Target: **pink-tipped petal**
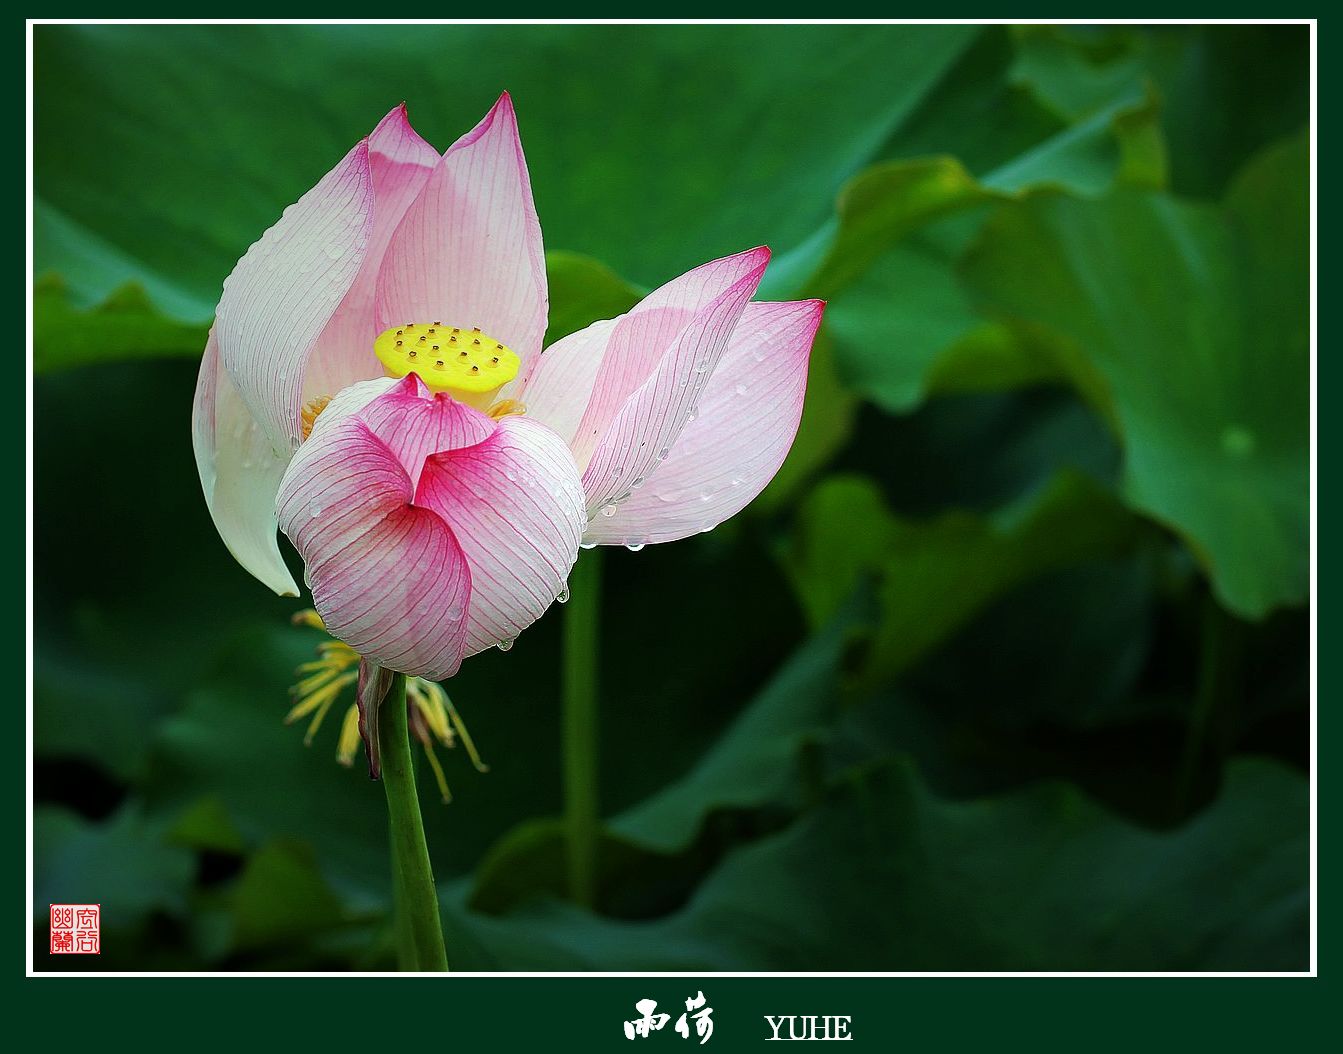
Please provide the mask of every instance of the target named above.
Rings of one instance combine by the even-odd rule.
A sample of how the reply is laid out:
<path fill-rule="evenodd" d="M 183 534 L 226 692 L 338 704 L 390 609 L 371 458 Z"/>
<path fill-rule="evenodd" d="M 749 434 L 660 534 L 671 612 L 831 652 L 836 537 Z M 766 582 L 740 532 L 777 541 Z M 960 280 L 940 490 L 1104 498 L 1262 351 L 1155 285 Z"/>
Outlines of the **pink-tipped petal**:
<path fill-rule="evenodd" d="M 768 249 L 760 249 L 732 258 L 735 277 L 715 298 L 696 305 L 692 316 L 667 347 L 646 379 L 624 399 L 622 405 L 600 434 L 582 476 L 590 516 L 623 502 L 668 456 L 682 430 L 697 411 L 698 403 L 751 296 L 759 285 L 769 258 Z M 584 440 L 592 434 L 589 424 L 608 384 L 623 385 L 623 378 L 610 382 L 607 377 L 638 357 L 634 353 L 613 362 L 617 344 L 613 337 L 577 441 L 579 463 Z M 658 306 L 651 314 L 659 315 L 672 308 Z"/>
<path fill-rule="evenodd" d="M 579 466 L 584 468 L 624 404 L 646 382 L 690 324 L 707 313 L 744 281 L 756 281 L 769 258 L 769 249 L 759 248 L 703 264 L 652 292 L 624 316 L 598 326 L 611 326 L 608 332 L 589 333 L 598 325 L 583 331 L 594 355 L 598 350 L 596 339 L 607 337 L 599 369 L 591 366 L 583 371 L 568 397 L 571 402 L 586 399 L 581 421 L 572 443 Z M 549 358 L 554 348 L 547 350 L 517 397 L 531 406 L 533 388 L 562 387 L 566 363 Z M 584 384 L 589 372 L 594 379 L 589 388 Z"/>
<path fill-rule="evenodd" d="M 447 150 L 393 236 L 377 282 L 377 313 L 379 330 L 403 321 L 441 321 L 452 326 L 477 327 L 512 348 L 524 361 L 539 351 L 546 324 L 547 290 L 541 232 L 511 100 L 505 93 L 477 127 Z"/>
<path fill-rule="evenodd" d="M 299 440 L 306 364 L 313 347 L 353 284 L 363 262 L 372 226 L 374 194 L 367 141 L 362 141 L 252 245 L 226 281 L 216 314 L 215 333 L 221 361 L 243 400 L 279 455 L 286 455 Z"/>
<path fill-rule="evenodd" d="M 524 402 L 529 417 L 544 424 L 573 446 L 612 336 L 627 315 L 616 319 L 599 321 L 554 343 L 533 359 L 515 397 Z"/>
<path fill-rule="evenodd" d="M 409 119 L 406 103 L 402 102 L 391 110 L 379 123 L 369 137 L 370 150 L 373 154 L 375 169 L 375 181 L 378 177 L 377 170 L 380 161 L 390 165 L 408 165 L 431 170 L 438 161 L 438 151 L 418 134 Z M 427 171 L 420 178 L 427 178 Z"/>
<path fill-rule="evenodd" d="M 810 351 L 825 306 L 819 301 L 783 303 L 752 303 L 747 306 L 723 357 L 700 398 L 698 416 L 685 428 L 665 463 L 610 516 L 597 515 L 588 526 L 586 543 L 639 545 L 680 539 L 712 528 L 736 514 L 760 493 L 782 464 L 793 442 L 802 412 Z"/>
<path fill-rule="evenodd" d="M 275 497 L 289 458 L 278 454 L 242 400 L 219 360 L 218 345 L 212 328 L 199 371 L 192 416 L 193 446 L 206 503 L 217 529 L 229 551 L 249 573 L 280 595 L 297 595 L 298 589 L 280 554 L 276 536 Z"/>
<path fill-rule="evenodd" d="M 475 446 L 433 456 L 425 464 L 415 502 L 440 514 L 459 540 L 471 570 L 472 592 L 467 622 L 466 655 L 510 640 L 537 619 L 566 587 L 567 577 L 575 561 L 586 517 L 581 486 L 571 454 L 564 441 L 547 428 L 523 417 L 509 416 L 501 419 L 494 435 Z"/>
<path fill-rule="evenodd" d="M 377 375 L 382 369 L 371 348 L 379 331 L 374 307 L 377 277 L 394 231 L 426 183 L 439 159 L 438 152 L 414 131 L 403 103 L 386 115 L 369 137 L 369 155 L 374 199 L 372 227 L 363 263 L 353 284 L 323 332 L 310 357 L 304 383 L 304 400 L 338 392 L 357 381 Z"/>
<path fill-rule="evenodd" d="M 395 455 L 407 473 L 413 490 L 417 487 L 425 460 L 430 455 L 480 443 L 494 433 L 498 425 L 491 417 L 452 399 L 448 394 L 431 392 L 416 374 L 410 373 L 382 395 L 369 401 L 357 411 L 357 415 Z"/>
<path fill-rule="evenodd" d="M 329 631 L 359 652 L 365 659 L 398 672 L 440 680 L 455 674 L 462 660 L 472 576 L 452 529 L 433 511 L 413 505 L 411 479 L 395 455 L 364 422 L 352 415 L 318 432 L 300 448 L 283 479 L 277 501 L 278 524 L 303 556 L 314 602 Z"/>

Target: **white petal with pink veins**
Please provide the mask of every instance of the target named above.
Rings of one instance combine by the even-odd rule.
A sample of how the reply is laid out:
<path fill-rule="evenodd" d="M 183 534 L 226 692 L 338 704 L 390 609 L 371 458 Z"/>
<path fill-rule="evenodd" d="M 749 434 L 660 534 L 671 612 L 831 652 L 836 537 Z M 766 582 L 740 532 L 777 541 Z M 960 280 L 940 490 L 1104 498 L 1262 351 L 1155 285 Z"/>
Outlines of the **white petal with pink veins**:
<path fill-rule="evenodd" d="M 214 328 L 220 359 L 245 403 L 279 455 L 289 452 L 301 439 L 300 412 L 303 403 L 304 375 L 310 352 L 351 287 L 361 268 L 373 223 L 374 197 L 367 140 L 356 145 L 346 157 L 284 214 L 248 251 L 225 281 Z"/>
<path fill-rule="evenodd" d="M 393 236 L 377 284 L 378 329 L 402 323 L 440 321 L 450 326 L 477 327 L 514 350 L 524 361 L 539 352 L 547 317 L 547 289 L 542 238 L 511 100 L 505 93 L 478 126 L 447 150 Z"/>
<path fill-rule="evenodd" d="M 700 398 L 698 416 L 684 429 L 668 457 L 626 501 L 614 507 L 611 516 L 599 515 L 589 523 L 584 542 L 637 545 L 675 540 L 710 529 L 737 513 L 760 493 L 782 465 L 795 437 L 803 406 L 809 357 L 824 305 L 818 301 L 786 303 L 753 303 L 747 306 L 724 355 Z"/>

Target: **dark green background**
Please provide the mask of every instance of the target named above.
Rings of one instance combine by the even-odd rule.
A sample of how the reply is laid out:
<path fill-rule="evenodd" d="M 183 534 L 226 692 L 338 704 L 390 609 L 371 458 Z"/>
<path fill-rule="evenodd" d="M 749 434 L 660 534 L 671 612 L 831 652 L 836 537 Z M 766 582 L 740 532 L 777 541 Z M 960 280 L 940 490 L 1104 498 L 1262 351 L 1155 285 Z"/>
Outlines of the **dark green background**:
<path fill-rule="evenodd" d="M 474 658 L 448 687 L 492 769 L 478 777 L 457 752 L 445 758 L 456 802 L 426 808 L 454 966 L 462 969 L 909 970 L 1302 970 L 1307 964 L 1306 29 L 1297 26 L 1111 30 L 930 27 L 38 28 L 36 32 L 36 901 L 101 900 L 106 914 L 102 969 L 377 969 L 391 965 L 381 792 L 333 763 L 334 719 L 310 750 L 281 721 L 290 674 L 317 639 L 226 557 L 201 502 L 186 428 L 197 357 L 220 282 L 247 244 L 402 97 L 422 132 L 444 147 L 508 88 L 517 105 L 551 263 L 554 339 L 708 257 L 767 241 L 776 251 L 768 295 L 828 297 L 800 441 L 778 481 L 746 515 L 706 537 L 607 557 L 601 788 L 609 825 L 598 914 L 565 903 L 558 862 L 558 609 L 503 653 Z"/>

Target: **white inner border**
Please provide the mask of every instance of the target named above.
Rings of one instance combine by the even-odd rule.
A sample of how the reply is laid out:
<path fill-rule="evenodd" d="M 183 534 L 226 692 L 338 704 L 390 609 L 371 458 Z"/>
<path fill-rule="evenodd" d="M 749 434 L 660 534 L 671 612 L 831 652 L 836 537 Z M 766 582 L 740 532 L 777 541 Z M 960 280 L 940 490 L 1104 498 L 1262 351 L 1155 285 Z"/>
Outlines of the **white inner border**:
<path fill-rule="evenodd" d="M 32 117 L 35 108 L 32 81 L 32 26 L 1028 26 L 1309 26 L 1311 30 L 1311 119 L 1311 441 L 1311 682 L 1311 967 L 1306 971 L 1268 972 L 988 972 L 760 972 L 661 973 L 649 972 L 453 972 L 448 977 L 836 977 L 1316 977 L 1319 966 L 1319 813 L 1316 800 L 1319 783 L 1319 588 L 1317 572 L 1317 388 L 1319 382 L 1317 344 L 1316 240 L 1317 236 L 1317 110 L 1319 27 L 1316 19 L 730 19 L 716 22 L 703 19 L 243 19 L 26 19 L 27 152 L 24 179 L 27 194 L 26 237 L 28 297 L 24 330 L 27 342 L 26 410 L 27 577 L 23 595 L 26 600 L 27 778 L 27 976 L 55 979 L 62 977 L 324 977 L 439 976 L 375 972 L 224 972 L 34 971 L 34 903 L 32 897 L 32 666 L 32 433 L 32 210 L 35 204 L 32 177 Z"/>

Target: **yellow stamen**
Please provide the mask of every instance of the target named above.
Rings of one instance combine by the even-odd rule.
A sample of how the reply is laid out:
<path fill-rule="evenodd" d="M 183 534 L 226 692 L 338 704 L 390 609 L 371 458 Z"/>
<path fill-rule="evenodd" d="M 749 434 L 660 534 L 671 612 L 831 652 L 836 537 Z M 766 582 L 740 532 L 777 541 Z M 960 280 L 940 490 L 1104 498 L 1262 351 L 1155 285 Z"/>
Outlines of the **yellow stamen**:
<path fill-rule="evenodd" d="M 442 703 L 450 717 L 453 725 L 474 766 L 478 772 L 485 773 L 489 771 L 489 767 L 483 762 L 465 725 L 446 693 L 439 685 L 431 682 L 427 682 L 441 697 Z"/>
<path fill-rule="evenodd" d="M 295 613 L 291 617 L 292 624 L 299 626 L 306 626 L 325 631 L 325 624 L 316 610 L 312 609 L 304 609 Z"/>
<path fill-rule="evenodd" d="M 347 710 L 340 730 L 337 747 L 337 761 L 346 767 L 351 767 L 361 742 L 359 727 L 359 714 L 357 706 L 352 705 Z"/>
<path fill-rule="evenodd" d="M 310 436 L 317 418 L 330 402 L 332 397 L 328 395 L 323 395 L 308 401 L 301 409 L 301 424 L 302 438 L 306 441 Z"/>
<path fill-rule="evenodd" d="M 374 351 L 390 376 L 403 377 L 413 372 L 433 391 L 447 392 L 459 401 L 482 410 L 489 408 L 498 389 L 516 376 L 521 360 L 510 348 L 473 328 L 469 340 L 457 326 L 448 335 L 436 334 L 427 344 L 424 337 L 406 344 L 408 333 L 416 324 L 408 323 L 384 331 L 374 341 Z M 435 330 L 442 323 L 434 323 Z"/>
<path fill-rule="evenodd" d="M 310 744 L 327 715 L 346 690 L 357 684 L 360 655 L 348 644 L 329 638 L 317 646 L 319 658 L 299 665 L 296 672 L 303 676 L 290 690 L 294 703 L 285 718 L 287 724 L 310 716 L 310 722 L 304 738 L 305 745 Z M 476 769 L 482 773 L 487 771 L 461 719 L 441 685 L 417 677 L 406 677 L 406 702 L 411 708 L 411 728 L 421 742 L 444 802 L 452 800 L 443 769 L 434 751 L 436 743 L 453 749 L 460 740 Z M 336 760 L 344 766 L 352 766 L 361 745 L 358 706 L 349 704 L 343 717 L 337 741 Z M 313 609 L 296 613 L 291 620 L 297 625 L 326 629 L 320 617 Z"/>
<path fill-rule="evenodd" d="M 504 399 L 493 404 L 487 412 L 490 417 L 497 419 L 510 415 L 526 415 L 526 406 L 518 400 L 510 399 Z"/>
<path fill-rule="evenodd" d="M 407 681 L 407 697 L 423 718 L 430 732 L 448 747 L 453 746 L 453 735 L 445 709 L 426 687 L 426 683 L 416 679 Z"/>
<path fill-rule="evenodd" d="M 443 804 L 451 804 L 452 797 L 442 768 L 433 749 L 432 743 L 426 741 L 423 745 L 426 757 L 433 771 L 436 782 L 439 788 Z"/>
<path fill-rule="evenodd" d="M 346 686 L 353 684 L 357 679 L 357 672 L 347 672 L 332 679 L 300 698 L 286 716 L 285 723 L 291 723 L 315 711 L 320 711 L 315 723 L 319 723 L 325 711 Z"/>

